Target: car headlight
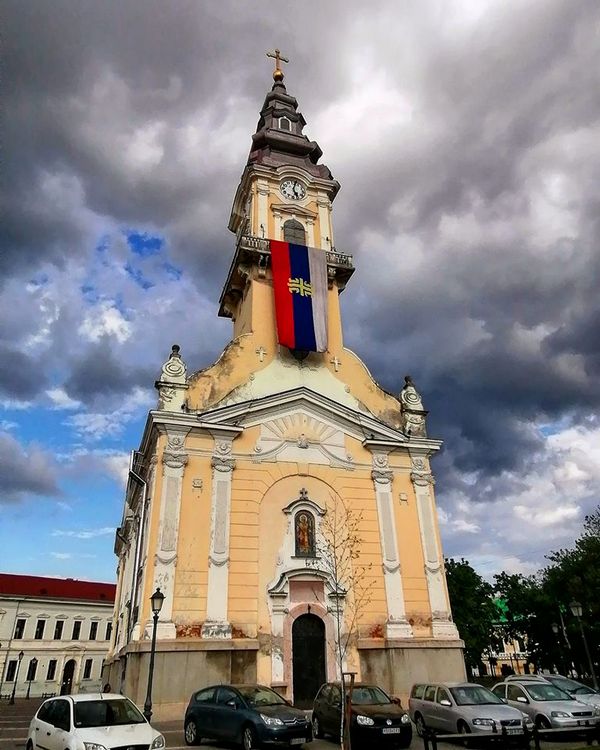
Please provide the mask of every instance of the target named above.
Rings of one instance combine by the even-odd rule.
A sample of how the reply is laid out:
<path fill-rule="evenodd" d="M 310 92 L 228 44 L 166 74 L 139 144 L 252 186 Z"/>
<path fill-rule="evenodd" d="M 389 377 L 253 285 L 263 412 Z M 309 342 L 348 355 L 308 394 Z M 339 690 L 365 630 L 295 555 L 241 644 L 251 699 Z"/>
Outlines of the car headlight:
<path fill-rule="evenodd" d="M 493 719 L 489 718 L 476 718 L 471 722 L 476 726 L 493 726 L 495 722 L 494 721 Z"/>
<path fill-rule="evenodd" d="M 410 722 L 410 718 L 408 714 L 403 714 L 401 718 L 401 723 L 405 724 L 409 724 Z"/>
<path fill-rule="evenodd" d="M 365 726 L 373 726 L 374 724 L 374 720 L 367 716 L 361 715 L 359 714 L 356 716 L 356 720 L 357 724 Z"/>
<path fill-rule="evenodd" d="M 276 717 L 272 717 L 265 715 L 261 713 L 260 716 L 264 723 L 268 726 L 283 726 L 283 721 Z"/>
<path fill-rule="evenodd" d="M 85 750 L 106 750 L 106 749 L 103 745 L 95 743 L 84 742 L 84 746 Z"/>
<path fill-rule="evenodd" d="M 594 715 L 596 716 L 600 716 L 600 706 L 595 706 L 593 710 Z"/>
<path fill-rule="evenodd" d="M 562 711 L 552 711 L 550 715 L 554 718 L 570 718 L 570 714 L 566 712 Z"/>
<path fill-rule="evenodd" d="M 163 735 L 162 734 L 158 734 L 158 735 L 153 741 L 151 745 L 151 750 L 157 750 L 160 748 L 164 748 L 165 746 L 165 739 Z"/>

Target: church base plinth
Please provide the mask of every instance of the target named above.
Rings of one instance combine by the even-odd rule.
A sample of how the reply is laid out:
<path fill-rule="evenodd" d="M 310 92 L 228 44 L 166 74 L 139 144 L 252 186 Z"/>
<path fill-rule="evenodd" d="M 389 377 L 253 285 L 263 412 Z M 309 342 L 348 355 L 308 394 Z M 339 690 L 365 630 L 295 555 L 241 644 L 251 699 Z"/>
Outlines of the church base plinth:
<path fill-rule="evenodd" d="M 170 622 L 162 622 L 158 621 L 157 626 L 156 637 L 157 641 L 175 639 L 176 637 L 176 627 L 174 623 Z M 149 623 L 145 625 L 144 633 L 144 637 L 148 639 L 152 639 L 153 623 Z"/>
<path fill-rule="evenodd" d="M 230 623 L 226 622 L 215 622 L 207 621 L 202 626 L 201 633 L 201 637 L 205 639 L 232 639 L 232 628 Z"/>

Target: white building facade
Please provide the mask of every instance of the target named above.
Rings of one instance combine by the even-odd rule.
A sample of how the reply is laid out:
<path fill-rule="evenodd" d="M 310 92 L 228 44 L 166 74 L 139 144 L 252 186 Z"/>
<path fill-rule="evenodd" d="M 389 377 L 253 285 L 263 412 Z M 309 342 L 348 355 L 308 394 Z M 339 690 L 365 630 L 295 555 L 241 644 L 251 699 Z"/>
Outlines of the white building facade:
<path fill-rule="evenodd" d="M 115 592 L 115 585 L 107 583 L 11 574 L 0 574 L 0 696 L 5 699 L 14 693 L 16 697 L 38 697 L 100 690 L 102 665 L 110 643 Z"/>

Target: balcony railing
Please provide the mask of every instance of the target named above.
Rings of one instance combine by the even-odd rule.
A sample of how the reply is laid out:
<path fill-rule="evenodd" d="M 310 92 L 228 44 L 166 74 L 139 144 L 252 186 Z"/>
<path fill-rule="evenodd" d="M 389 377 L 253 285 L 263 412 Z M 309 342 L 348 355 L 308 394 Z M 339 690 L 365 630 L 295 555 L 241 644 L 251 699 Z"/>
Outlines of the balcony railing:
<path fill-rule="evenodd" d="M 244 234 L 240 236 L 238 245 L 240 249 L 258 252 L 262 254 L 270 255 L 270 240 L 265 238 L 259 237 L 252 235 Z M 353 256 L 342 253 L 333 250 L 331 251 L 326 251 L 327 262 L 328 266 L 350 269 L 354 269 L 353 260 Z"/>

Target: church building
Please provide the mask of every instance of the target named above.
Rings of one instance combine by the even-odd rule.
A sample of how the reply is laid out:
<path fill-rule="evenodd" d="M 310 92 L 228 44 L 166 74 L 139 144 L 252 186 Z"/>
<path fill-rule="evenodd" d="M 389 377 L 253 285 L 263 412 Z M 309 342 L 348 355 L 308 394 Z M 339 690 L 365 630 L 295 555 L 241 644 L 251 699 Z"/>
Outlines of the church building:
<path fill-rule="evenodd" d="M 278 51 L 273 86 L 266 96 L 232 208 L 229 227 L 235 238 L 233 258 L 220 296 L 219 315 L 232 320 L 232 339 L 215 364 L 189 372 L 184 353 L 174 345 L 157 381 L 158 407 L 149 412 L 139 448 L 133 455 L 122 523 L 115 536 L 118 576 L 112 639 L 102 678 L 143 706 L 148 673 L 153 622 L 150 598 L 158 586 L 165 598 L 158 618 L 152 699 L 155 719 L 181 719 L 192 692 L 214 683 L 258 683 L 271 686 L 299 706 L 308 706 L 322 682 L 339 679 L 341 670 L 375 683 L 405 701 L 414 681 L 465 679 L 462 644 L 450 613 L 430 462 L 442 443 L 426 435 L 427 412 L 415 384 L 407 376 L 394 395 L 380 388 L 359 356 L 344 346 L 339 300 L 355 271 L 352 256 L 335 244 L 331 210 L 340 186 L 321 160 L 321 148 L 304 134 L 305 120 L 284 84 Z"/>

